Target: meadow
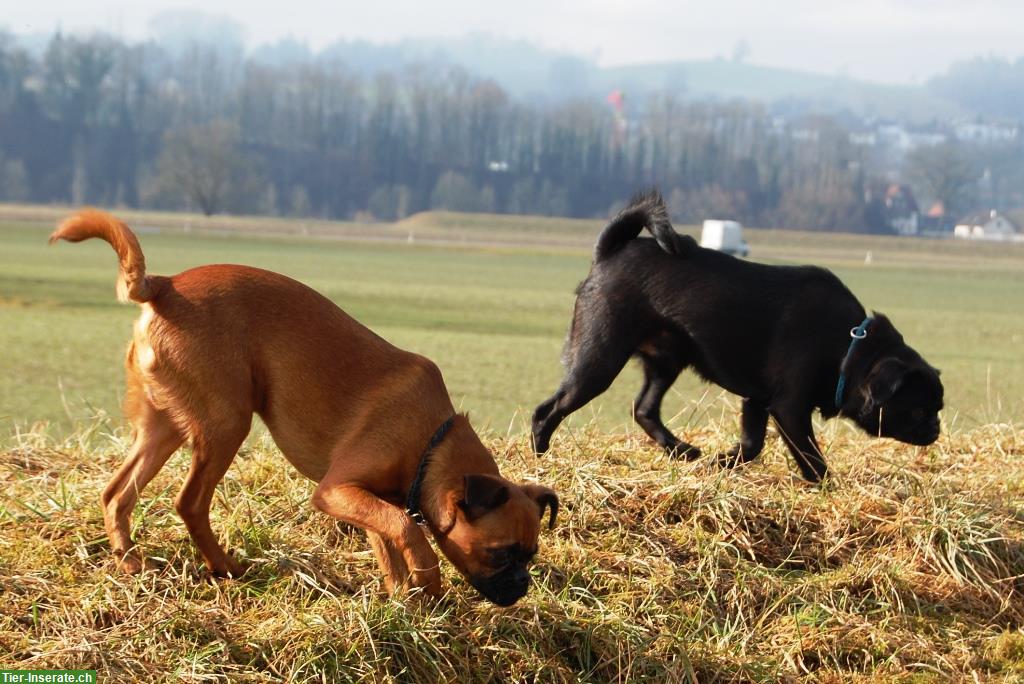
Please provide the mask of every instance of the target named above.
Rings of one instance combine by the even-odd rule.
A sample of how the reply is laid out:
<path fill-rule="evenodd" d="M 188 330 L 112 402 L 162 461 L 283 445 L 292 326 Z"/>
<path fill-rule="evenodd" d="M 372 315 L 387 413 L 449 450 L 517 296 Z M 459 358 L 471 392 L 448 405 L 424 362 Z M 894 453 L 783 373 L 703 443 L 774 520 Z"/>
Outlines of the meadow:
<path fill-rule="evenodd" d="M 358 319 L 398 345 L 427 355 L 439 363 L 458 406 L 470 412 L 478 426 L 503 434 L 521 432 L 533 407 L 552 393 L 561 377 L 561 348 L 572 309 L 574 287 L 587 273 L 590 248 L 600 222 L 525 218 L 446 215 L 420 215 L 400 224 L 378 226 L 231 218 L 188 219 L 170 215 L 128 213 L 128 219 L 139 229 L 150 272 L 168 274 L 206 263 L 244 263 L 285 273 L 323 292 Z M 868 308 L 888 314 L 915 348 L 942 371 L 947 391 L 947 423 L 969 427 L 1024 417 L 1024 374 L 1019 367 L 1024 336 L 1024 247 L 772 231 L 748 231 L 754 258 L 775 263 L 817 263 L 834 269 Z M 0 222 L 0 437 L 43 420 L 64 431 L 101 413 L 117 417 L 123 380 L 122 358 L 136 308 L 115 302 L 116 260 L 107 244 L 95 242 L 47 248 L 45 237 L 61 211 L 36 211 Z M 732 415 L 736 401 L 685 373 L 666 399 L 665 410 L 681 428 Z M 582 420 L 621 430 L 631 423 L 631 402 L 640 385 L 639 372 L 631 364 L 608 392 L 582 411 Z"/>
<path fill-rule="evenodd" d="M 387 339 L 437 360 L 457 404 L 470 412 L 508 477 L 544 482 L 558 490 L 564 504 L 555 530 L 543 533 L 531 594 L 510 610 L 488 605 L 443 561 L 450 592 L 438 604 L 385 596 L 362 533 L 318 514 L 307 503 L 313 486 L 287 467 L 263 431 L 256 430 L 218 490 L 212 513 L 214 529 L 251 567 L 239 580 L 210 581 L 171 504 L 188 461 L 187 449 L 176 455 L 142 496 L 134 517 L 135 535 L 154 568 L 135 578 L 113 573 L 98 504 L 99 492 L 127 449 L 131 437 L 119 417 L 123 350 L 137 309 L 114 301 L 115 258 L 106 243 L 46 247 L 45 238 L 61 209 L 0 207 L 0 652 L 0 667 L 97 669 L 102 681 L 514 681 L 545 682 L 658 681 L 1024 681 L 1024 373 L 1020 366 L 1024 327 L 1024 251 L 1018 247 L 773 231 L 747 231 L 754 260 L 821 264 L 834 269 L 867 306 L 889 314 L 911 344 L 942 371 L 948 397 L 942 438 L 926 449 L 866 437 L 841 420 L 818 427 L 835 478 L 823 489 L 801 483 L 774 432 L 760 461 L 735 471 L 667 459 L 630 421 L 630 402 L 640 383 L 634 367 L 559 432 L 548 456 L 536 459 L 527 448 L 526 417 L 561 379 L 559 357 L 577 282 L 585 275 L 599 222 L 433 214 L 386 226 L 129 213 L 153 273 L 170 273 L 208 262 L 247 263 L 283 272 L 316 287 Z M 735 440 L 738 401 L 685 375 L 665 400 L 670 427 L 713 454 Z"/>

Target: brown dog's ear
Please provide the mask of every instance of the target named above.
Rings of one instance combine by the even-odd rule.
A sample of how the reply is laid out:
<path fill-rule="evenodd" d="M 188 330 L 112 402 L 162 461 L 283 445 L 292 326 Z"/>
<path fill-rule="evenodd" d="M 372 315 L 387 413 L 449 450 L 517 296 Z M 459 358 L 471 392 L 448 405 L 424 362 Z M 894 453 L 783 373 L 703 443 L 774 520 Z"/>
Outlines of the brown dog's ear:
<path fill-rule="evenodd" d="M 552 529 L 555 523 L 559 507 L 559 500 L 557 494 L 550 488 L 538 484 L 528 483 L 530 484 L 519 485 L 526 495 L 535 501 L 538 505 L 540 509 L 540 516 L 542 520 L 546 509 L 550 510 L 549 524 L 547 528 Z"/>
<path fill-rule="evenodd" d="M 908 366 L 900 359 L 893 357 L 884 358 L 874 365 L 864 382 L 865 402 L 861 411 L 863 416 L 874 412 L 894 395 L 901 385 L 908 371 Z"/>
<path fill-rule="evenodd" d="M 483 474 L 464 475 L 464 490 L 463 497 L 459 504 L 470 521 L 504 504 L 509 498 L 508 482 L 499 477 Z"/>

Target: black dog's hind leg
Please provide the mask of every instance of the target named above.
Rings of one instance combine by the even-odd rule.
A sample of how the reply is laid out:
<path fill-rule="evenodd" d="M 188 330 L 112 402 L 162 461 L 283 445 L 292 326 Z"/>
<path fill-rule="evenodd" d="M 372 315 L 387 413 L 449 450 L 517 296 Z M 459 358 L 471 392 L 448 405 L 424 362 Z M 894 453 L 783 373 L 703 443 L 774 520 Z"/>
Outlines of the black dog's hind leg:
<path fill-rule="evenodd" d="M 545 453 L 549 446 L 551 436 L 564 419 L 607 389 L 629 359 L 629 351 L 621 350 L 600 350 L 585 347 L 574 361 L 571 369 L 563 380 L 555 394 L 537 407 L 533 415 L 532 428 L 534 451 L 539 454 Z"/>
<path fill-rule="evenodd" d="M 660 414 L 661 405 L 664 395 L 674 382 L 686 364 L 673 356 L 643 354 L 640 356 L 644 372 L 644 383 L 635 400 L 634 418 L 647 434 L 666 450 L 673 458 L 697 459 L 701 453 L 698 448 L 678 439 L 663 423 Z"/>
<path fill-rule="evenodd" d="M 780 407 L 772 410 L 772 415 L 790 452 L 799 467 L 804 478 L 811 482 L 821 482 L 828 474 L 826 463 L 814 437 L 811 418 L 812 412 L 810 408 L 802 407 Z"/>
<path fill-rule="evenodd" d="M 769 413 L 766 406 L 749 398 L 744 398 L 742 404 L 740 441 L 728 451 L 718 456 L 719 464 L 723 467 L 731 468 L 750 461 L 757 457 L 763 449 Z"/>

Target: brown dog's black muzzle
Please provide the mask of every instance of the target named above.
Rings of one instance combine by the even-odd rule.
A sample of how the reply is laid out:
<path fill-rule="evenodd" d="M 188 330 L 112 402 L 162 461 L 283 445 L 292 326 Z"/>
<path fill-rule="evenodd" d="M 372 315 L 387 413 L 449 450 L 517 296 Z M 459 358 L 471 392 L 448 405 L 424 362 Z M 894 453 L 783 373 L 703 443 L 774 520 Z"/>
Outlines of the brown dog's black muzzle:
<path fill-rule="evenodd" d="M 530 583 L 530 576 L 525 565 L 513 565 L 491 576 L 483 578 L 470 578 L 470 582 L 475 589 L 488 600 L 497 605 L 503 607 L 511 606 L 527 593 Z"/>

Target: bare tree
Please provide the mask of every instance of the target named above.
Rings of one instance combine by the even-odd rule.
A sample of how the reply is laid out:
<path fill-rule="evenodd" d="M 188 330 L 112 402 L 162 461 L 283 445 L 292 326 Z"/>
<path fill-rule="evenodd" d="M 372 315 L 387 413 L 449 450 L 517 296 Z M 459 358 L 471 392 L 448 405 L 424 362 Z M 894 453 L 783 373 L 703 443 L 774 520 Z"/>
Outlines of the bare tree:
<path fill-rule="evenodd" d="M 908 175 L 934 200 L 941 201 L 948 211 L 960 211 L 966 209 L 968 191 L 978 179 L 980 174 L 975 163 L 961 147 L 951 142 L 929 147 L 918 147 L 908 154 L 906 161 Z"/>
<path fill-rule="evenodd" d="M 58 33 L 49 43 L 44 59 L 45 86 L 44 101 L 48 107 L 66 127 L 70 135 L 71 147 L 71 175 L 70 198 L 73 203 L 80 204 L 87 199 L 87 145 L 97 121 L 101 102 L 106 93 L 101 85 L 114 63 L 114 45 L 110 39 L 100 37 L 85 39 L 65 37 Z"/>
<path fill-rule="evenodd" d="M 19 160 L 7 160 L 0 149 L 0 201 L 26 201 L 29 197 L 29 187 L 27 174 L 23 163 Z"/>
<path fill-rule="evenodd" d="M 158 160 L 158 165 L 161 182 L 182 193 L 197 205 L 206 216 L 222 211 L 228 195 L 242 179 L 246 172 L 244 156 L 239 149 L 239 132 L 236 124 L 221 119 L 209 123 L 171 131 L 165 135 L 163 149 Z"/>
<path fill-rule="evenodd" d="M 456 172 L 448 171 L 439 178 L 431 196 L 431 206 L 435 209 L 451 211 L 479 211 L 479 203 L 477 189 L 471 180 L 465 176 Z"/>

